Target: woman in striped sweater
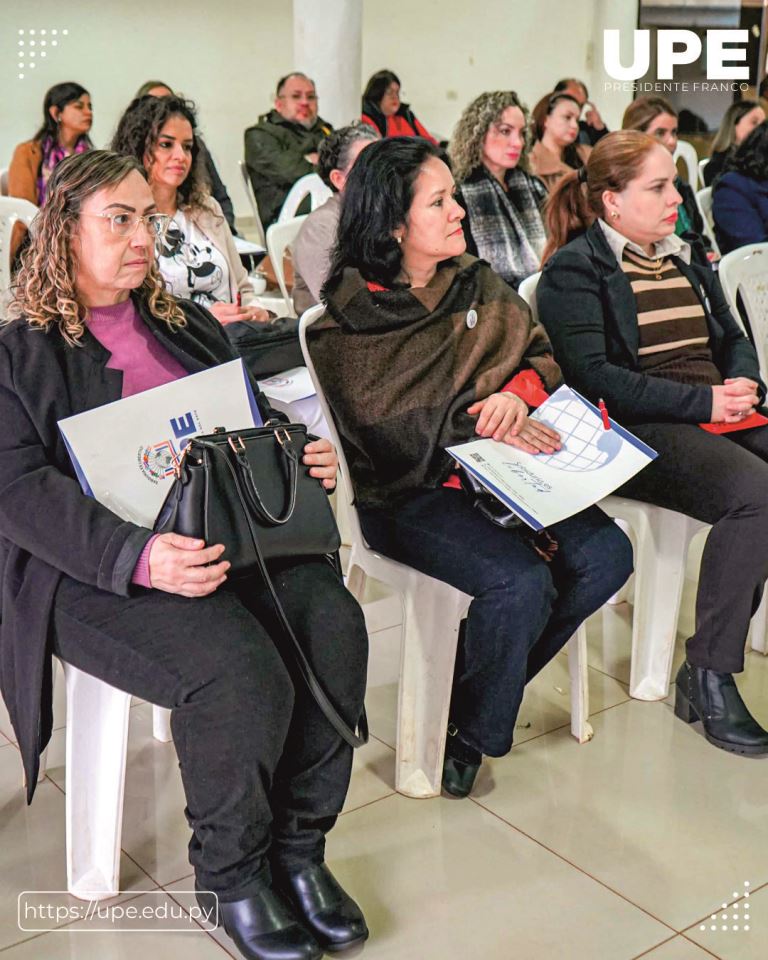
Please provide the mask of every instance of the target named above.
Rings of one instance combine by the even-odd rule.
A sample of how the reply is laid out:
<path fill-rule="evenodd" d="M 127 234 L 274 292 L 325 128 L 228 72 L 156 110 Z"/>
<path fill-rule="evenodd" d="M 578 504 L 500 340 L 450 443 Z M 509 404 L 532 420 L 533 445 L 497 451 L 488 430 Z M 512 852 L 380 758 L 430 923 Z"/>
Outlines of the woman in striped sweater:
<path fill-rule="evenodd" d="M 655 461 L 618 491 L 622 495 L 681 512 L 713 526 L 702 558 L 694 635 L 687 641 L 687 658 L 676 677 L 676 715 L 689 722 L 701 718 L 708 741 L 730 752 L 755 755 L 768 754 L 768 733 L 751 717 L 732 679 L 743 668 L 746 633 L 768 577 L 768 431 L 755 410 L 766 398 L 755 352 L 731 313 L 715 274 L 691 258 L 691 246 L 675 233 L 680 197 L 675 186 L 676 169 L 669 152 L 653 138 L 638 131 L 619 131 L 599 141 L 583 171 L 565 177 L 552 196 L 547 213 L 550 241 L 537 294 L 539 313 L 567 382 L 594 401 L 604 397 L 610 412 L 660 453 Z"/>

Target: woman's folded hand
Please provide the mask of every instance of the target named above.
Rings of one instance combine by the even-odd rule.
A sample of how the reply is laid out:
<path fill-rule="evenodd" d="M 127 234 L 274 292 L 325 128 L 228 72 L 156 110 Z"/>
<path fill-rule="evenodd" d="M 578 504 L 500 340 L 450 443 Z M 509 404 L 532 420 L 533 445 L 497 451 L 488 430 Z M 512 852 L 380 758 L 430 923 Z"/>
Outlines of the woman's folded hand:
<path fill-rule="evenodd" d="M 530 453 L 553 453 L 561 447 L 560 436 L 556 431 L 542 423 L 530 419 L 527 414 L 528 408 L 524 401 L 510 392 L 495 394 L 470 406 L 467 412 L 471 415 L 479 415 L 475 430 L 479 436 L 503 442 Z"/>
<path fill-rule="evenodd" d="M 303 463 L 311 467 L 309 471 L 310 475 L 321 480 L 324 488 L 328 490 L 333 490 L 336 484 L 336 477 L 338 465 L 338 459 L 333 445 L 326 439 L 319 439 L 306 444 L 304 450 Z"/>
<path fill-rule="evenodd" d="M 241 306 L 231 303 L 220 302 L 212 305 L 209 310 L 222 325 L 237 322 L 254 322 L 265 323 L 270 320 L 270 315 L 267 310 L 254 306 Z"/>
<path fill-rule="evenodd" d="M 173 533 L 158 535 L 152 544 L 148 559 L 150 582 L 152 588 L 187 597 L 201 597 L 213 593 L 226 579 L 226 572 L 230 566 L 229 561 L 214 562 L 220 560 L 225 548 L 221 543 L 207 547 L 203 541 Z"/>

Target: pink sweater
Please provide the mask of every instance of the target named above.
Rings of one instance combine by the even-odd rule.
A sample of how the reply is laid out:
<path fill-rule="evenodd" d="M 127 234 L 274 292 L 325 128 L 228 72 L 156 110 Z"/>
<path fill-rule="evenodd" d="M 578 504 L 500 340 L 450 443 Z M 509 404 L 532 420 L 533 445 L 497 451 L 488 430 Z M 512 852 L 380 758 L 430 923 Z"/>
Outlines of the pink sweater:
<path fill-rule="evenodd" d="M 93 335 L 111 354 L 107 368 L 123 371 L 122 398 L 174 381 L 188 374 L 181 365 L 159 342 L 143 322 L 133 301 L 129 299 L 113 306 L 90 308 L 87 323 L 88 328 Z M 156 537 L 154 535 L 147 543 L 139 557 L 132 576 L 133 583 L 146 588 L 151 588 L 149 572 L 149 553 Z"/>

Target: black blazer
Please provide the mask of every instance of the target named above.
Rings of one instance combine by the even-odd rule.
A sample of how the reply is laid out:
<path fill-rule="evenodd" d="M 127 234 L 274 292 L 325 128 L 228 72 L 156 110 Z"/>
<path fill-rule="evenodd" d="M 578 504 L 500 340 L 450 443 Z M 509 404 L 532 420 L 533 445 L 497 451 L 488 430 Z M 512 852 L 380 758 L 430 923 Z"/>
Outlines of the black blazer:
<path fill-rule="evenodd" d="M 593 402 L 603 397 L 612 416 L 627 422 L 708 422 L 712 406 L 711 387 L 684 384 L 641 373 L 638 361 L 639 334 L 636 301 L 631 287 L 597 221 L 587 231 L 560 249 L 546 264 L 537 287 L 536 299 L 539 316 L 553 345 L 555 358 L 561 367 L 566 381 Z M 673 257 L 675 264 L 690 281 L 705 311 L 713 359 L 724 378 L 744 376 L 758 383 L 761 401 L 767 391 L 760 378 L 756 352 L 731 313 L 716 275 L 708 268 Z"/>
<path fill-rule="evenodd" d="M 123 520 L 95 500 L 82 493 L 57 424 L 58 420 L 121 398 L 123 372 L 106 368 L 110 353 L 86 330 L 79 347 L 67 346 L 56 327 L 43 332 L 18 319 L 0 331 L 0 583 L 1 587 L 0 660 L 0 685 L 21 750 L 29 803 L 36 785 L 40 753 L 49 740 L 52 727 L 50 633 L 54 593 L 63 574 L 118 595 L 129 596 L 133 568 L 152 531 Z M 208 312 L 189 301 L 180 302 L 188 323 L 174 332 L 137 299 L 142 318 L 158 340 L 191 374 L 237 358 L 219 323 Z M 254 391 L 263 419 L 286 419 L 272 409 L 253 382 Z"/>

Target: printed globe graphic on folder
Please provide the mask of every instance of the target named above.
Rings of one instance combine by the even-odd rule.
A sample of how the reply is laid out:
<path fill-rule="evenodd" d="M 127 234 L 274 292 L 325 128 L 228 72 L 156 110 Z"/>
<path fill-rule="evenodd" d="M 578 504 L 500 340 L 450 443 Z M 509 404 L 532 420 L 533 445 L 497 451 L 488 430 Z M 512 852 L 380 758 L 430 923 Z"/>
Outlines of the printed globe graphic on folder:
<path fill-rule="evenodd" d="M 566 471 L 588 471 L 601 469 L 611 463 L 618 454 L 624 442 L 621 436 L 613 430 L 605 430 L 600 420 L 578 399 L 569 397 L 563 401 L 550 400 L 547 405 L 546 423 L 559 432 L 564 441 L 563 448 L 555 455 L 537 455 L 537 463 L 544 463 L 556 469 Z"/>

